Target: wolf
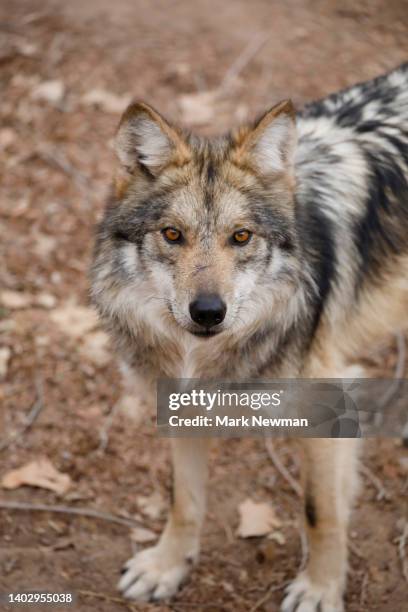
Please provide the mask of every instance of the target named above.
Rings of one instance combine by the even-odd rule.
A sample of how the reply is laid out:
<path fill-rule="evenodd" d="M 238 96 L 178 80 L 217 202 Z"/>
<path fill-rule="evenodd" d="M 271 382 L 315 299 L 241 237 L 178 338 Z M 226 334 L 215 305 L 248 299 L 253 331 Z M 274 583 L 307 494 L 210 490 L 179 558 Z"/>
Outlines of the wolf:
<path fill-rule="evenodd" d="M 156 380 L 160 377 L 238 380 L 341 377 L 352 357 L 406 324 L 408 304 L 408 63 L 391 72 L 310 104 L 296 114 L 291 101 L 280 102 L 255 121 L 216 139 L 201 138 L 177 127 L 145 103 L 133 103 L 122 116 L 116 137 L 118 164 L 111 195 L 98 230 L 92 272 L 92 298 L 116 345 L 129 391 L 146 403 L 154 402 Z M 308 540 L 308 563 L 287 589 L 282 605 L 283 612 L 341 612 L 347 571 L 347 527 L 357 486 L 358 446 L 355 439 L 303 439 L 304 522 Z M 172 439 L 173 485 L 172 508 L 165 528 L 156 546 L 139 552 L 126 563 L 119 587 L 125 597 L 136 600 L 158 600 L 172 597 L 197 560 L 205 511 L 208 441 L 204 439 Z"/>

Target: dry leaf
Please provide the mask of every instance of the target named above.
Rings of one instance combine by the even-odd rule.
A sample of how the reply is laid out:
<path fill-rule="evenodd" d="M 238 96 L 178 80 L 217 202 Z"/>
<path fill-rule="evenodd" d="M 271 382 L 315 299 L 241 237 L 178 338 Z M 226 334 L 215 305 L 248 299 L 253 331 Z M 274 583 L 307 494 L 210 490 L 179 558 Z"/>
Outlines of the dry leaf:
<path fill-rule="evenodd" d="M 6 376 L 8 369 L 8 365 L 11 355 L 11 351 L 9 347 L 1 347 L 0 350 L 0 380 Z"/>
<path fill-rule="evenodd" d="M 399 458 L 399 463 L 402 469 L 408 472 L 408 457 L 403 457 Z"/>
<path fill-rule="evenodd" d="M 274 528 L 279 527 L 281 523 L 277 517 L 273 508 L 269 503 L 263 502 L 259 503 L 252 501 L 249 497 L 245 501 L 240 504 L 238 508 L 240 516 L 240 521 L 237 533 L 238 536 L 243 538 L 264 536 L 270 533 Z"/>
<path fill-rule="evenodd" d="M 108 347 L 109 339 L 106 333 L 102 331 L 96 331 L 86 335 L 81 348 L 81 353 L 93 363 L 98 366 L 102 367 L 108 364 L 111 359 L 111 354 L 107 351 Z"/>
<path fill-rule="evenodd" d="M 30 306 L 32 301 L 32 295 L 10 290 L 3 290 L 0 294 L 0 300 L 4 307 L 11 309 L 21 309 L 26 308 Z"/>
<path fill-rule="evenodd" d="M 136 527 L 131 530 L 131 540 L 137 543 L 143 544 L 155 541 L 158 535 L 149 529 L 141 527 Z"/>
<path fill-rule="evenodd" d="M 148 517 L 154 520 L 158 519 L 163 513 L 166 507 L 166 505 L 160 493 L 156 491 L 152 494 L 148 496 L 139 495 L 136 500 L 138 506 L 143 514 Z"/>
<path fill-rule="evenodd" d="M 64 333 L 75 338 L 81 338 L 85 334 L 97 326 L 98 322 L 95 311 L 89 308 L 71 303 L 67 303 L 51 312 L 50 316 L 52 320 L 60 329 Z"/>
<path fill-rule="evenodd" d="M 62 100 L 64 96 L 65 92 L 65 87 L 62 81 L 58 80 L 50 80 L 42 82 L 38 85 L 32 90 L 31 95 L 34 100 L 42 100 L 48 102 L 52 104 L 59 104 Z"/>
<path fill-rule="evenodd" d="M 46 489 L 53 491 L 58 494 L 62 495 L 67 492 L 71 484 L 71 480 L 68 474 L 60 473 L 51 463 L 46 457 L 33 461 L 19 468 L 6 473 L 1 482 L 1 486 L 6 489 L 14 489 L 24 485 L 28 485 Z"/>
<path fill-rule="evenodd" d="M 16 134 L 13 129 L 9 128 L 3 128 L 1 129 L 0 130 L 0 149 L 6 149 L 15 142 L 16 138 Z"/>
<path fill-rule="evenodd" d="M 75 548 L 75 542 L 72 537 L 65 536 L 67 537 L 60 537 L 57 541 L 52 547 L 53 551 L 58 551 L 65 550 L 71 548 Z"/>
<path fill-rule="evenodd" d="M 137 397 L 134 395 L 130 395 L 124 394 L 118 401 L 118 412 L 119 412 L 125 415 L 133 421 L 134 426 L 139 426 L 142 422 L 146 420 L 146 416 L 149 412 L 147 405 Z"/>
<path fill-rule="evenodd" d="M 32 57 L 36 55 L 38 51 L 38 47 L 36 44 L 29 42 L 17 40 L 16 42 L 16 46 L 20 54 L 21 54 L 27 57 Z"/>
<path fill-rule="evenodd" d="M 35 296 L 34 301 L 35 305 L 39 306 L 46 309 L 51 309 L 55 307 L 57 302 L 57 301 L 54 295 L 46 293 L 42 293 Z"/>
<path fill-rule="evenodd" d="M 51 253 L 55 250 L 57 245 L 57 241 L 54 237 L 41 233 L 37 233 L 35 236 L 35 243 L 33 249 L 40 257 L 45 259 L 49 257 Z"/>
<path fill-rule="evenodd" d="M 82 102 L 87 105 L 96 106 L 107 112 L 114 113 L 122 113 L 130 103 L 132 98 L 129 94 L 118 95 L 103 89 L 94 89 L 86 93 L 82 98 Z"/>
<path fill-rule="evenodd" d="M 185 94 L 179 97 L 178 101 L 180 109 L 182 122 L 191 125 L 204 125 L 210 123 L 214 116 L 216 111 L 216 104 L 218 95 L 218 91 L 208 91 L 191 94 Z"/>
<path fill-rule="evenodd" d="M 277 543 L 282 546 L 286 543 L 286 539 L 284 535 L 281 531 L 274 531 L 268 535 L 268 539 L 273 541 Z"/>
<path fill-rule="evenodd" d="M 11 319 L 5 319 L 0 321 L 0 333 L 5 332 L 16 332 L 18 331 L 18 327 L 17 322 Z"/>

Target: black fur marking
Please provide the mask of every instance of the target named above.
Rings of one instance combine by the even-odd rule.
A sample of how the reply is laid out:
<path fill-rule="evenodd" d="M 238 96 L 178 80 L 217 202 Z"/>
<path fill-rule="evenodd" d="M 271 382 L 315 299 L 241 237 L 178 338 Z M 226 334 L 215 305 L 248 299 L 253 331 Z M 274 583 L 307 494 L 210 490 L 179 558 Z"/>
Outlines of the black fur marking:
<path fill-rule="evenodd" d="M 318 298 L 315 304 L 315 308 L 313 325 L 313 329 L 316 329 L 333 284 L 336 278 L 336 268 L 337 264 L 334 237 L 334 231 L 333 222 L 318 208 L 319 194 L 316 190 L 316 194 L 310 193 L 311 198 L 308 204 L 304 203 L 298 209 L 297 220 L 298 218 L 298 231 L 305 253 L 307 260 L 311 263 L 312 273 L 315 282 L 318 288 Z"/>
<path fill-rule="evenodd" d="M 305 498 L 305 514 L 308 525 L 312 528 L 315 528 L 317 524 L 317 515 L 315 503 L 313 498 L 308 491 Z"/>
<path fill-rule="evenodd" d="M 366 106 L 366 101 L 362 102 L 358 102 L 354 100 L 345 104 L 340 113 L 336 114 L 336 122 L 339 126 L 344 127 L 355 127 L 362 119 L 364 107 Z"/>
<path fill-rule="evenodd" d="M 204 205 L 207 211 L 211 209 L 213 204 L 213 193 L 212 189 L 206 189 L 204 195 Z"/>
<path fill-rule="evenodd" d="M 243 190 L 243 193 L 249 202 L 249 208 L 253 221 L 259 226 L 258 233 L 266 238 L 271 246 L 276 244 L 285 250 L 290 251 L 295 250 L 295 240 L 294 229 L 291 225 L 291 223 L 282 213 L 271 206 L 267 194 L 264 199 L 257 195 L 253 195 L 251 192 Z"/>
<path fill-rule="evenodd" d="M 215 181 L 216 175 L 216 169 L 212 161 L 209 161 L 208 165 L 207 166 L 207 181 L 208 183 L 212 183 Z"/>
<path fill-rule="evenodd" d="M 146 233 L 156 226 L 169 204 L 169 192 L 153 194 L 140 202 L 131 207 L 125 204 L 123 206 L 119 205 L 112 209 L 112 213 L 106 216 L 101 227 L 102 232 L 114 237 L 117 240 L 124 240 L 135 243 L 140 250 Z"/>
<path fill-rule="evenodd" d="M 174 480 L 174 476 L 172 471 L 170 472 L 171 476 L 171 483 L 169 492 L 170 498 L 170 507 L 173 507 L 175 502 Z"/>
<path fill-rule="evenodd" d="M 354 229 L 355 242 L 360 256 L 360 266 L 356 288 L 358 289 L 362 286 L 365 276 L 378 275 L 384 262 L 390 254 L 396 256 L 407 250 L 406 236 L 408 229 L 408 184 L 400 167 L 395 163 L 395 159 L 391 154 L 382 152 L 381 158 L 370 152 L 366 152 L 371 171 L 369 190 L 367 202 L 366 214 L 356 225 Z"/>
<path fill-rule="evenodd" d="M 359 118 L 363 106 L 367 105 L 372 100 L 377 100 L 381 102 L 383 106 L 392 102 L 401 90 L 397 87 L 390 86 L 388 79 L 389 75 L 385 74 L 369 81 L 354 85 L 350 88 L 346 88 L 317 101 L 312 102 L 304 107 L 300 115 L 306 117 L 333 117 L 336 122 L 344 127 L 356 125 L 351 122 Z M 408 70 L 408 63 L 403 63 L 397 70 L 403 72 Z M 349 100 L 349 91 L 352 92 L 352 98 Z"/>
<path fill-rule="evenodd" d="M 131 242 L 130 236 L 122 230 L 119 229 L 114 231 L 113 236 L 114 239 L 120 242 Z"/>
<path fill-rule="evenodd" d="M 185 561 L 188 566 L 191 567 L 194 565 L 194 557 L 192 555 L 188 555 L 187 557 L 186 555 Z"/>

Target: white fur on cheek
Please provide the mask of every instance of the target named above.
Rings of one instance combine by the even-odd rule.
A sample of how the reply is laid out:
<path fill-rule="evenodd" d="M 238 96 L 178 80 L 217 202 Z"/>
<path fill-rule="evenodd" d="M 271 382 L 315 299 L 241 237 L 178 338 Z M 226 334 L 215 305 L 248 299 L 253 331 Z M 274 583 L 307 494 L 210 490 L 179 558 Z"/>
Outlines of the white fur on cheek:
<path fill-rule="evenodd" d="M 121 249 L 122 263 L 126 271 L 129 275 L 133 275 L 136 271 L 138 266 L 138 257 L 136 247 L 133 243 L 127 243 L 122 246 Z"/>

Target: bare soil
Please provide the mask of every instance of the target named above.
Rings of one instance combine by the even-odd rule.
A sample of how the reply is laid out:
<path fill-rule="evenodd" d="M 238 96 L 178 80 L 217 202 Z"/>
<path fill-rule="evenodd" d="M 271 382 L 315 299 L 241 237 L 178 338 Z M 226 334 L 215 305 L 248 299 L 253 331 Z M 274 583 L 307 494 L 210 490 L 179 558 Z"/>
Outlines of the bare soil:
<path fill-rule="evenodd" d="M 111 411 L 121 392 L 114 359 L 110 358 L 100 366 L 79 351 L 80 341 L 54 323 L 51 312 L 67 302 L 88 305 L 87 274 L 95 226 L 103 208 L 113 169 L 112 138 L 124 96 L 145 99 L 174 119 L 184 119 L 180 96 L 214 90 L 233 66 L 219 103 L 198 129 L 207 133 L 227 128 L 290 95 L 297 105 L 390 69 L 406 59 L 408 5 L 404 0 L 343 2 L 307 0 L 234 2 L 142 0 L 73 0 L 64 4 L 56 0 L 0 1 L 0 136 L 2 197 L 0 203 L 0 288 L 35 297 L 51 293 L 56 304 L 31 304 L 24 308 L 0 307 L 0 346 L 12 350 L 6 374 L 0 385 L 0 444 L 20 428 L 38 396 L 43 407 L 33 426 L 0 453 L 0 478 L 11 469 L 44 455 L 74 480 L 72 490 L 62 499 L 43 489 L 25 487 L 0 493 L 0 500 L 94 508 L 140 519 L 145 526 L 159 534 L 165 515 L 153 518 L 143 515 L 136 497 L 158 491 L 168 500 L 171 475 L 166 441 L 156 438 L 153 420 L 135 428 L 126 417 L 112 419 L 105 449 L 100 446 L 101 434 L 110 422 Z M 175 600 L 166 605 L 129 604 L 121 600 L 115 588 L 121 565 L 133 552 L 127 527 L 89 518 L 36 512 L 0 511 L 0 590 L 41 589 L 77 592 L 76 610 L 110 612 L 125 610 L 240 612 L 253 610 L 271 587 L 270 597 L 256 609 L 265 612 L 277 612 L 285 584 L 295 575 L 301 559 L 298 522 L 302 505 L 270 461 L 261 440 L 229 440 L 214 448 L 211 465 L 211 492 L 201 562 Z M 386 488 L 388 498 L 377 500 L 377 488 L 365 477 L 351 528 L 352 547 L 347 602 L 348 611 L 402 612 L 407 609 L 408 585 L 403 575 L 397 542 L 407 519 L 408 455 L 400 440 L 367 441 L 364 462 Z M 255 500 L 270 500 L 281 520 L 285 545 L 262 539 L 241 540 L 234 535 L 238 520 L 237 505 L 248 496 Z M 397 357 L 393 338 L 388 345 L 366 363 L 392 377 Z M 291 473 L 298 478 L 299 461 L 293 442 L 276 441 L 276 448 Z M 95 106 L 83 99 L 89 92 L 101 89 L 120 97 Z M 55 79 L 65 88 L 61 95 L 38 95 L 38 84 Z M 253 40 L 264 42 L 241 66 L 235 62 Z"/>

